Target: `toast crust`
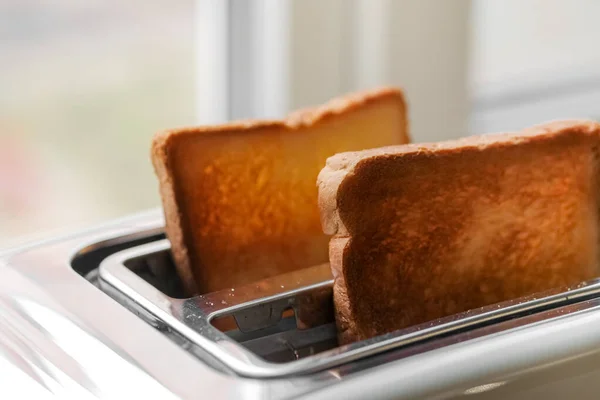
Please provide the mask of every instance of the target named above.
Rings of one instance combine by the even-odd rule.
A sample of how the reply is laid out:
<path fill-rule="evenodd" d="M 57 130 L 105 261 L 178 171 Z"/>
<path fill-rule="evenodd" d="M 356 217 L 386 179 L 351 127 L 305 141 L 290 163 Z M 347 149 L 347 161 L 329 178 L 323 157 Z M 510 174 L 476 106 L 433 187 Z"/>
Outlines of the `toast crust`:
<path fill-rule="evenodd" d="M 189 295 L 232 287 L 296 269 L 327 262 L 327 237 L 321 234 L 316 198 L 315 178 L 327 157 L 340 151 L 409 142 L 405 100 L 401 90 L 392 88 L 381 88 L 335 99 L 319 107 L 295 111 L 284 120 L 256 121 L 241 121 L 218 126 L 192 127 L 160 132 L 154 136 L 151 153 L 153 165 L 158 178 L 166 223 L 166 231 L 171 244 L 171 251 L 186 291 Z M 328 130 L 340 130 L 351 123 L 357 114 L 370 109 L 376 114 L 381 107 L 388 109 L 386 116 L 397 114 L 393 135 L 378 140 L 337 137 L 329 139 Z"/>
<path fill-rule="evenodd" d="M 334 235 L 330 243 L 331 267 L 335 277 L 334 296 L 340 343 L 349 343 L 471 309 L 559 287 L 572 285 L 593 278 L 598 271 L 599 250 L 598 241 L 598 150 L 600 143 L 600 124 L 588 121 L 560 121 L 534 127 L 521 132 L 485 135 L 438 143 L 415 144 L 339 154 L 329 158 L 318 179 L 321 216 L 324 232 Z"/>

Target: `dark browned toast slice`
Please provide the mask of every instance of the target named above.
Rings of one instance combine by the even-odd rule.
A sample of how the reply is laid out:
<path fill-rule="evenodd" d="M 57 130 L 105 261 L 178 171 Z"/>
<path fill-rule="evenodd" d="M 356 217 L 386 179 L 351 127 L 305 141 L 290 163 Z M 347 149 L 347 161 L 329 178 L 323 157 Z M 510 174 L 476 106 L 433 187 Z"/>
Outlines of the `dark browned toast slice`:
<path fill-rule="evenodd" d="M 598 222 L 599 194 L 598 151 L 600 144 L 600 124 L 584 121 L 564 121 L 538 126 L 518 133 L 486 135 L 432 144 L 398 146 L 336 155 L 330 158 L 319 176 L 319 203 L 324 231 L 333 236 L 330 245 L 330 261 L 335 280 L 334 297 L 340 341 L 345 344 L 471 309 L 563 286 L 569 286 L 594 277 L 598 272 Z"/>
<path fill-rule="evenodd" d="M 318 213 L 316 179 L 328 156 L 344 151 L 358 150 L 408 142 L 406 107 L 402 92 L 396 89 L 384 88 L 338 98 L 320 107 L 298 111 L 282 121 L 249 121 L 223 125 L 174 130 L 156 134 L 152 147 L 152 160 L 160 182 L 160 189 L 166 221 L 166 231 L 171 243 L 173 257 L 188 294 L 211 292 L 244 284 L 298 269 L 328 262 L 328 237 L 322 233 Z"/>

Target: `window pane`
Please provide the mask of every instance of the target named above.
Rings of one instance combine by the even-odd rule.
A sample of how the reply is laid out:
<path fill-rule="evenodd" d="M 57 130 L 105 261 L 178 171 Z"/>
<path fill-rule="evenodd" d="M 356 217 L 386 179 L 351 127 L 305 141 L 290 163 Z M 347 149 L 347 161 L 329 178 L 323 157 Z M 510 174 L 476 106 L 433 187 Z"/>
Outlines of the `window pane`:
<path fill-rule="evenodd" d="M 0 179 L 0 243 L 5 245 L 18 235 L 76 228 L 150 207 L 159 206 L 157 184 L 149 159 L 150 140 L 156 130 L 194 123 L 194 1 L 150 2 L 137 0 L 119 1 L 91 1 L 59 0 L 46 3 L 20 0 L 6 0 L 0 3 Z"/>

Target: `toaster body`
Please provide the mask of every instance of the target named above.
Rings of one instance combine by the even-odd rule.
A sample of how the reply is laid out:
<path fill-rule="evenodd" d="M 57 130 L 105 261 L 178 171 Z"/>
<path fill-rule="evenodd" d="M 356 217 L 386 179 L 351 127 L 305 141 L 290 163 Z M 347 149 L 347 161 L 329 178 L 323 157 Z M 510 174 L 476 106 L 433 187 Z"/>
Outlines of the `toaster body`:
<path fill-rule="evenodd" d="M 0 398 L 130 398 L 289 399 L 296 398 L 325 399 L 537 399 L 596 399 L 600 390 L 600 279 L 475 310 L 349 345 L 338 346 L 331 299 L 332 277 L 322 268 L 297 272 L 191 298 L 183 296 L 163 230 L 161 210 L 153 210 L 82 232 L 6 251 L 0 254 L 0 362 L 4 370 Z"/>

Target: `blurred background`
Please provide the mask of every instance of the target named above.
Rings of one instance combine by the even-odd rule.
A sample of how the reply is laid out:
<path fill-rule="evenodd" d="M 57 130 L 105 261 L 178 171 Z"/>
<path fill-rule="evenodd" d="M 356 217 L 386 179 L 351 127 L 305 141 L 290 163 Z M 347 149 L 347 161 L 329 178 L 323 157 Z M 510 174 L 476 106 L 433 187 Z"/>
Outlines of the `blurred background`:
<path fill-rule="evenodd" d="M 414 141 L 440 140 L 478 133 L 511 130 L 557 118 L 600 118 L 600 2 L 592 0 L 324 0 L 180 0 L 176 2 L 93 0 L 56 0 L 48 3 L 32 0 L 3 0 L 0 4 L 0 248 L 86 226 L 160 205 L 156 180 L 149 159 L 150 139 L 156 131 L 180 126 L 222 122 L 233 119 L 281 117 L 294 108 L 320 103 L 338 94 L 382 84 L 402 85 L 408 97 Z"/>

